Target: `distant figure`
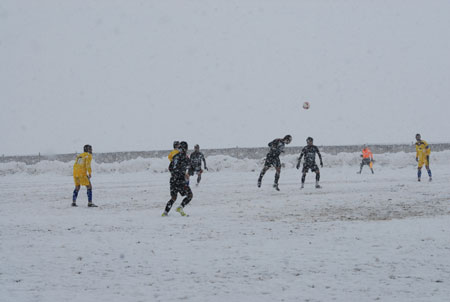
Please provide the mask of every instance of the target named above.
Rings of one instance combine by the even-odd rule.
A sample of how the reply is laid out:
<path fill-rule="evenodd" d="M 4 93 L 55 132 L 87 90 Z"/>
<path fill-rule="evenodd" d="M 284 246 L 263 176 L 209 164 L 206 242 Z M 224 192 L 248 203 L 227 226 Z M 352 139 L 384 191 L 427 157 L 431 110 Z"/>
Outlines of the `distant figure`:
<path fill-rule="evenodd" d="M 203 160 L 205 170 L 209 170 L 208 169 L 206 165 L 206 161 L 204 156 L 202 152 L 200 152 L 200 149 L 198 144 L 197 143 L 194 147 L 194 152 L 191 153 L 190 158 L 191 163 L 190 165 L 189 172 L 189 176 L 193 176 L 195 172 L 198 176 L 197 177 L 197 181 L 196 185 L 200 185 L 199 184 L 201 180 L 201 176 L 203 172 L 202 167 L 202 162 Z"/>
<path fill-rule="evenodd" d="M 92 145 L 84 145 L 84 153 L 79 154 L 76 159 L 73 168 L 73 176 L 75 185 L 75 189 L 73 193 L 73 201 L 71 205 L 74 207 L 77 207 L 76 200 L 81 186 L 86 186 L 87 190 L 88 202 L 88 207 L 96 207 L 98 206 L 92 203 L 92 185 L 90 181 L 92 173 L 91 165 L 92 157 Z"/>
<path fill-rule="evenodd" d="M 187 170 L 190 165 L 190 160 L 187 154 L 188 146 L 187 142 L 183 141 L 179 144 L 179 152 L 173 156 L 172 160 L 169 166 L 169 170 L 171 174 L 170 183 L 170 189 L 171 199 L 168 201 L 162 216 L 167 216 L 173 204 L 177 200 L 177 196 L 178 192 L 181 196 L 186 196 L 183 200 L 181 204 L 176 210 L 178 212 L 183 216 L 186 216 L 186 213 L 184 212 L 184 208 L 191 200 L 193 198 L 193 194 L 189 186 L 189 178 L 187 174 Z"/>
<path fill-rule="evenodd" d="M 285 145 L 290 143 L 292 140 L 292 135 L 286 135 L 283 139 L 279 138 L 275 139 L 267 145 L 270 147 L 269 152 L 266 157 L 264 167 L 262 170 L 258 179 L 257 186 L 261 187 L 262 180 L 267 170 L 272 166 L 274 166 L 276 170 L 275 178 L 273 186 L 277 191 L 280 191 L 278 186 L 278 182 L 280 177 L 281 169 L 281 164 L 279 156 L 284 151 Z"/>
<path fill-rule="evenodd" d="M 320 171 L 315 161 L 315 155 L 317 154 L 320 160 L 320 166 L 323 167 L 322 158 L 318 148 L 313 144 L 313 137 L 308 137 L 306 141 L 307 145 L 302 149 L 296 168 L 299 169 L 302 158 L 305 157 L 302 172 L 301 184 L 301 188 L 303 189 L 307 172 L 310 170 L 316 173 L 316 183 L 315 188 L 322 188 L 319 184 L 320 176 Z"/>
<path fill-rule="evenodd" d="M 427 142 L 421 139 L 421 135 L 420 134 L 416 134 L 416 160 L 418 163 L 418 172 L 417 174 L 419 183 L 421 181 L 421 177 L 422 173 L 421 170 L 424 164 L 425 166 L 429 176 L 429 181 L 432 181 L 432 175 L 431 171 L 429 167 L 429 158 L 431 151 L 430 147 L 427 143 Z"/>
<path fill-rule="evenodd" d="M 179 141 L 174 141 L 173 144 L 173 150 L 169 153 L 168 158 L 171 163 L 173 158 L 178 152 L 179 154 L 179 145 L 180 145 Z"/>
<path fill-rule="evenodd" d="M 372 174 L 374 174 L 373 165 L 374 160 L 373 159 L 373 154 L 367 145 L 364 145 L 362 151 L 361 158 L 362 156 L 362 161 L 360 165 L 360 171 L 356 173 L 361 174 L 362 170 L 364 165 L 368 165 L 370 167 Z"/>

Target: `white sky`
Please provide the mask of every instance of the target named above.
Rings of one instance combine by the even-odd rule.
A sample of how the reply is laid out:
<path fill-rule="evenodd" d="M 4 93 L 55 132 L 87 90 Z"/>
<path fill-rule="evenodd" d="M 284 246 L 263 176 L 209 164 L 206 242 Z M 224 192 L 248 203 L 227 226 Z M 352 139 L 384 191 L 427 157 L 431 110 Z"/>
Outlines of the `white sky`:
<path fill-rule="evenodd" d="M 411 143 L 418 131 L 428 142 L 449 142 L 450 118 L 450 1 L 358 0 L 327 1 L 315 0 L 300 1 L 260 0 L 212 1 L 111 1 L 3 0 L 0 4 L 0 155 L 79 152 L 84 144 L 91 143 L 95 152 L 170 149 L 174 139 L 187 140 L 192 147 L 196 142 L 203 148 L 265 146 L 272 138 L 293 135 L 293 145 L 304 145 L 306 136 L 313 136 L 317 145 L 372 143 Z M 312 104 L 308 112 L 300 108 L 305 100 Z"/>

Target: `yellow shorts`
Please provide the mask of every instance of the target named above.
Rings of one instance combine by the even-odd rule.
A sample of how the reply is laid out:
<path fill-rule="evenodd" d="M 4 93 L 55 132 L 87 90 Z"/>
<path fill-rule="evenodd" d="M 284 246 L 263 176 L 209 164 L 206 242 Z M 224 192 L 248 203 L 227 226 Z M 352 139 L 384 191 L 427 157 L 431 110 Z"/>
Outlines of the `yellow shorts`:
<path fill-rule="evenodd" d="M 422 168 L 424 166 L 422 165 L 429 166 L 429 163 L 426 157 L 419 157 L 418 160 L 418 168 Z"/>
<path fill-rule="evenodd" d="M 74 180 L 75 186 L 89 186 L 91 185 L 90 180 L 87 176 L 88 175 L 83 175 L 85 176 L 74 176 Z"/>

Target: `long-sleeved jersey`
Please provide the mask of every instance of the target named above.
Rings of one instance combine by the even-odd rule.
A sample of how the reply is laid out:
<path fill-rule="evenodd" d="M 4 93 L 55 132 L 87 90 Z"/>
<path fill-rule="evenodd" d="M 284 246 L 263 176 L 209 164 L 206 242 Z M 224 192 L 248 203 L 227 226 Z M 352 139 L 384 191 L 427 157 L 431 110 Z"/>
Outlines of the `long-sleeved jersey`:
<path fill-rule="evenodd" d="M 87 152 L 83 153 L 79 154 L 76 159 L 73 168 L 73 176 L 82 176 L 91 175 L 92 171 L 91 166 L 92 156 L 93 155 Z"/>
<path fill-rule="evenodd" d="M 322 163 L 322 157 L 320 153 L 318 148 L 314 145 L 306 145 L 302 150 L 298 161 L 299 163 L 304 156 L 305 165 L 306 164 L 315 164 L 315 155 L 317 154 L 319 158 L 321 163 Z"/>
<path fill-rule="evenodd" d="M 428 145 L 426 141 L 422 140 L 416 142 L 416 157 L 419 158 L 425 158 L 425 157 L 430 155 L 431 150 L 429 145 Z"/>
<path fill-rule="evenodd" d="M 285 144 L 284 140 L 280 138 L 276 138 L 278 139 L 275 139 L 267 145 L 271 148 L 270 149 L 269 154 L 274 157 L 275 157 L 279 156 L 283 151 L 284 153 Z"/>
<path fill-rule="evenodd" d="M 169 170 L 171 174 L 172 179 L 176 181 L 180 181 L 180 182 L 185 180 L 186 174 L 187 169 L 189 168 L 191 163 L 189 158 L 186 153 L 182 153 L 180 152 L 175 155 L 172 160 L 169 166 Z"/>
<path fill-rule="evenodd" d="M 191 166 L 194 167 L 201 167 L 201 166 L 202 160 L 206 168 L 206 161 L 204 156 L 202 152 L 198 151 L 199 152 L 196 151 L 192 152 L 190 156 Z"/>

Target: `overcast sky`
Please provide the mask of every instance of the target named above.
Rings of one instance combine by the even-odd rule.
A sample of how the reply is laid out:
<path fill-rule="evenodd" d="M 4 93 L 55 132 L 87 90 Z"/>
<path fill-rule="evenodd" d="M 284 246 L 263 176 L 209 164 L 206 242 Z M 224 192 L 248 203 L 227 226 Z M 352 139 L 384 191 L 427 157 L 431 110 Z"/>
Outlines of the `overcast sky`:
<path fill-rule="evenodd" d="M 113 1 L 1 0 L 0 5 L 0 155 L 79 152 L 86 143 L 92 144 L 96 152 L 170 149 L 174 139 L 185 140 L 192 146 L 197 143 L 203 148 L 265 146 L 271 139 L 289 134 L 293 135 L 293 145 L 304 145 L 306 136 L 313 136 L 317 145 L 377 143 L 410 143 L 418 131 L 428 142 L 450 142 L 450 1 L 358 0 L 313 0 L 161 1 L 131 0 Z M 302 110 L 303 101 L 310 101 L 310 110 Z"/>

